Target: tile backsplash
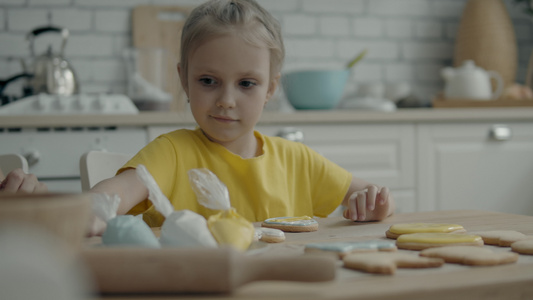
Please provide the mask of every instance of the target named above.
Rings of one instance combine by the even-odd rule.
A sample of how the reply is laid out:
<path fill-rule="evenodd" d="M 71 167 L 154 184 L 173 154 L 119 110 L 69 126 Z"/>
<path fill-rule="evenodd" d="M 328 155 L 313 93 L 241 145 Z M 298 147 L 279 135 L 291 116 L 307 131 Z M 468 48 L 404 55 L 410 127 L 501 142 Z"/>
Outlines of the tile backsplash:
<path fill-rule="evenodd" d="M 368 49 L 368 55 L 357 65 L 348 89 L 355 90 L 358 84 L 366 82 L 407 83 L 411 84 L 416 95 L 426 101 L 443 88 L 443 82 L 440 76 L 441 67 L 452 65 L 454 42 L 457 29 L 466 0 L 259 0 L 282 24 L 287 52 L 284 71 L 306 68 L 328 68 L 341 67 L 363 49 Z M 187 0 L 0 0 L 0 78 L 4 79 L 22 71 L 20 58 L 29 58 L 30 54 L 25 36 L 30 30 L 43 25 L 54 25 L 66 27 L 71 31 L 65 54 L 77 71 L 80 78 L 82 92 L 93 93 L 126 93 L 126 70 L 122 57 L 123 50 L 131 45 L 131 12 L 133 7 L 145 4 L 194 6 L 203 1 Z M 521 83 L 525 81 L 527 65 L 533 49 L 533 16 L 527 16 L 513 0 L 504 0 L 513 22 L 518 45 L 519 61 L 516 81 Z M 43 53 L 49 44 L 54 45 L 57 51 L 60 39 L 52 34 L 35 42 L 36 53 Z M 21 90 L 15 86 L 9 86 L 7 93 L 15 94 Z"/>

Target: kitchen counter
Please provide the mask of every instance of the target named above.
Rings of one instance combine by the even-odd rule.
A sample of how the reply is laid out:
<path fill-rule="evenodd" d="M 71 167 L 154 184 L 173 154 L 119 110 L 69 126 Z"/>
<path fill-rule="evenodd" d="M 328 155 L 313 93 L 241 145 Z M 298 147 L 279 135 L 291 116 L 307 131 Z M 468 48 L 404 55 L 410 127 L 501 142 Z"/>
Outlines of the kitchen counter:
<path fill-rule="evenodd" d="M 408 123 L 455 122 L 460 121 L 464 122 L 499 121 L 533 121 L 533 108 L 514 108 L 503 108 L 433 109 L 429 108 L 401 109 L 395 112 L 378 112 L 347 110 L 337 110 L 297 111 L 288 113 L 265 111 L 258 125 L 279 124 L 291 124 L 296 125 L 300 124 L 379 123 Z M 142 112 L 137 115 L 50 115 L 0 116 L 0 128 L 49 127 L 92 126 L 169 126 L 194 124 L 194 120 L 190 112 Z"/>
<path fill-rule="evenodd" d="M 533 299 L 533 256 L 521 255 L 517 263 L 490 267 L 473 267 L 447 263 L 442 268 L 424 269 L 398 269 L 395 275 L 375 275 L 342 268 L 340 261 L 337 271 L 337 275 L 334 281 L 318 283 L 307 283 L 276 281 L 263 281 L 250 283 L 240 288 L 231 295 L 157 295 L 113 296 L 108 299 L 119 300 L 134 299 L 138 300 L 149 299 L 321 299 L 365 299 L 370 300 L 393 299 L 398 300 L 437 299 Z M 319 228 L 318 232 L 302 233 L 287 233 L 285 242 L 278 244 L 269 244 L 268 250 L 257 255 L 294 255 L 303 254 L 304 244 L 312 242 L 323 242 L 352 241 L 384 238 L 384 234 L 391 224 L 413 222 L 455 223 L 463 225 L 468 231 L 499 230 L 515 230 L 533 236 L 533 216 L 529 216 L 472 210 L 425 212 L 397 214 L 381 222 L 356 223 L 340 218 L 319 219 Z M 508 247 L 484 246 L 496 251 L 510 251 Z M 408 252 L 413 252 L 406 250 L 398 250 Z"/>

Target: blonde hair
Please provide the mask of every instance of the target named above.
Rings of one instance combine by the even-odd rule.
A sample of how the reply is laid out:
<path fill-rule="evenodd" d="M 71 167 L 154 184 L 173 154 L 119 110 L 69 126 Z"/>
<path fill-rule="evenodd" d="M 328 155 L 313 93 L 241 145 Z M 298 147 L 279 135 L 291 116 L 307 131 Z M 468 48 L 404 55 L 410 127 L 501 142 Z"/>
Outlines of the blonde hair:
<path fill-rule="evenodd" d="M 230 34 L 235 34 L 251 45 L 261 47 L 266 46 L 270 52 L 270 70 L 271 78 L 274 78 L 281 70 L 285 54 L 285 51 L 281 34 L 281 28 L 278 21 L 272 15 L 253 0 L 209 0 L 192 10 L 184 25 L 181 38 L 180 63 L 184 84 L 188 85 L 187 79 L 188 69 L 188 59 L 192 52 L 204 42 L 213 37 Z"/>

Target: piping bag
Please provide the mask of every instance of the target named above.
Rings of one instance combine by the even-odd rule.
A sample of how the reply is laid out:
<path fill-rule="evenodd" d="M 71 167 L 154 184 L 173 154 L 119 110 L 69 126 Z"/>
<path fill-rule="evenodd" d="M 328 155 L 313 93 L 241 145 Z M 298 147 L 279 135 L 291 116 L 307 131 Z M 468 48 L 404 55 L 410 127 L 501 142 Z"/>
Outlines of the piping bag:
<path fill-rule="evenodd" d="M 209 170 L 204 168 L 192 169 L 188 171 L 189 180 L 192 188 L 196 194 L 199 203 L 203 206 L 213 210 L 220 210 L 220 212 L 209 217 L 207 221 L 207 226 L 216 240 L 221 245 L 228 245 L 242 251 L 247 250 L 253 241 L 255 231 L 252 223 L 247 220 L 239 214 L 231 205 L 228 191 L 226 186 L 218 179 L 216 175 Z"/>
<path fill-rule="evenodd" d="M 162 246 L 187 247 L 201 247 L 216 248 L 218 245 L 208 228 L 204 217 L 196 213 L 189 210 L 184 210 L 176 211 L 166 196 L 162 192 L 154 179 L 144 165 L 137 165 L 136 172 L 139 178 L 145 185 L 149 192 L 149 198 L 157 211 L 161 213 L 165 218 L 161 230 L 160 242 Z"/>
<path fill-rule="evenodd" d="M 138 246 L 150 248 L 160 248 L 160 243 L 148 225 L 144 222 L 140 216 L 124 215 L 117 215 L 117 211 L 121 200 L 119 196 L 115 194 L 111 196 L 104 193 L 98 193 L 93 195 L 92 200 L 93 213 L 99 218 L 103 220 L 108 224 L 102 236 L 102 243 L 107 246 Z"/>

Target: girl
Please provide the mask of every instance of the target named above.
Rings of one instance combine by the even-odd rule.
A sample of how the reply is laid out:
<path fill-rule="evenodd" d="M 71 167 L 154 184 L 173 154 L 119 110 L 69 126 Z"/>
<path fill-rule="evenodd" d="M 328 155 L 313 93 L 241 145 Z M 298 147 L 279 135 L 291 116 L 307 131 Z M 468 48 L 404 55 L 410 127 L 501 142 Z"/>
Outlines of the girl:
<path fill-rule="evenodd" d="M 194 130 L 182 129 L 162 135 L 147 145 L 118 171 L 117 175 L 96 185 L 91 191 L 118 194 L 122 199 L 118 214 L 134 214 L 143 213 L 144 219 L 150 226 L 160 226 L 164 220 L 147 199 L 148 191 L 137 178 L 134 168 L 139 164 L 145 165 L 176 210 L 189 209 L 207 217 L 214 212 L 199 205 L 189 182 L 187 171 L 194 168 L 208 168 L 228 187 L 232 206 L 243 216 L 252 222 L 261 221 L 271 217 L 307 215 L 325 217 L 341 204 L 347 207 L 344 216 L 355 221 L 381 220 L 392 214 L 395 205 L 387 187 L 381 188 L 357 178 L 304 145 L 275 137 L 265 136 L 254 130 L 264 107 L 278 87 L 284 54 L 284 49 L 279 23 L 253 0 L 211 0 L 194 9 L 184 25 L 181 42 L 181 60 L 178 66 L 181 83 L 188 97 L 192 113 L 199 127 Z"/>

